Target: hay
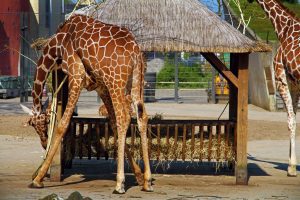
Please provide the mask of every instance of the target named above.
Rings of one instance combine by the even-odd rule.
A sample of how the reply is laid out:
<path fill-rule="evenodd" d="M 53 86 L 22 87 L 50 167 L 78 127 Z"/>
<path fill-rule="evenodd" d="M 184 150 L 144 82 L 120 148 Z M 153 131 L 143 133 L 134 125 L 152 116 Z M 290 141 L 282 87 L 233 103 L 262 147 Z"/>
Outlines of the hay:
<path fill-rule="evenodd" d="M 158 143 L 156 138 L 151 138 L 151 144 L 147 147 L 152 146 L 149 150 L 150 155 L 149 156 L 151 160 L 156 160 L 160 161 L 169 160 L 181 160 L 183 153 L 183 142 L 180 138 L 175 145 L 175 140 L 172 136 L 169 140 L 169 145 L 167 145 L 167 138 L 160 138 L 160 146 Z M 227 144 L 223 136 L 220 141 L 220 145 L 218 145 L 218 139 L 214 138 L 212 139 L 211 146 L 210 151 L 211 149 L 210 160 L 213 161 L 223 162 L 226 161 L 235 161 L 235 155 L 232 142 L 231 141 Z M 192 140 L 187 138 L 185 149 L 185 160 L 196 161 L 203 161 L 209 159 L 209 140 L 204 138 L 203 143 L 203 148 L 200 148 L 200 143 L 199 139 L 195 139 L 194 151 L 192 145 Z M 112 137 L 109 138 L 107 148 L 104 147 L 105 138 L 103 136 L 100 140 L 100 154 L 102 156 L 108 153 L 109 157 L 114 158 L 117 153 L 115 147 L 114 138 Z M 135 138 L 133 147 L 131 144 L 131 137 L 127 137 L 126 142 L 129 146 L 135 160 L 142 160 L 142 150 L 140 137 Z M 87 142 L 84 138 L 82 151 L 83 157 L 87 157 L 88 147 Z M 79 137 L 76 140 L 76 147 L 75 156 L 79 156 Z M 96 144 L 92 141 L 92 156 L 96 156 L 97 152 L 96 151 L 97 147 L 93 146 Z M 160 151 L 160 155 L 158 157 L 158 151 Z M 227 155 L 224 153 L 227 152 Z"/>
<path fill-rule="evenodd" d="M 37 38 L 31 45 L 30 44 L 31 48 L 38 50 L 40 50 L 44 49 L 44 48 L 48 43 L 50 41 L 51 37 L 47 38 L 46 38 L 40 37 L 42 38 Z"/>

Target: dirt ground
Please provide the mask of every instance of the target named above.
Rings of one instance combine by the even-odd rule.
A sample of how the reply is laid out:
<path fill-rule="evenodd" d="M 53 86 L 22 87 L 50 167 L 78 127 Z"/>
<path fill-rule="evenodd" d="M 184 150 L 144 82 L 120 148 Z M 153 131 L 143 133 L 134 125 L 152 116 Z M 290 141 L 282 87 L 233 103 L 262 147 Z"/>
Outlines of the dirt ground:
<path fill-rule="evenodd" d="M 287 126 L 285 122 L 257 120 L 249 119 L 249 131 L 248 154 L 249 186 L 239 186 L 235 185 L 235 178 L 232 172 L 226 167 L 219 172 L 215 173 L 215 167 L 210 164 L 206 164 L 184 163 L 180 162 L 174 163 L 167 163 L 168 169 L 165 171 L 156 170 L 155 163 L 153 165 L 153 182 L 155 191 L 151 193 L 142 192 L 140 187 L 136 185 L 133 177 L 127 166 L 126 183 L 127 194 L 123 195 L 118 195 L 112 194 L 115 184 L 115 179 L 116 165 L 114 161 L 96 160 L 89 161 L 83 160 L 75 160 L 72 169 L 66 171 L 62 182 L 50 182 L 46 177 L 45 182 L 45 188 L 41 189 L 31 189 L 27 187 L 30 183 L 32 174 L 41 162 L 43 153 L 39 140 L 32 127 L 23 127 L 22 123 L 26 121 L 27 116 L 18 114 L 12 115 L 0 115 L 0 199 L 38 199 L 50 194 L 55 193 L 64 198 L 67 198 L 69 194 L 75 191 L 79 191 L 83 196 L 87 196 L 93 199 L 214 199 L 300 199 L 300 180 L 299 176 L 295 178 L 286 176 L 286 172 L 288 156 L 288 143 Z M 296 154 L 300 157 L 299 149 Z M 300 144 L 299 138 L 296 144 Z"/>

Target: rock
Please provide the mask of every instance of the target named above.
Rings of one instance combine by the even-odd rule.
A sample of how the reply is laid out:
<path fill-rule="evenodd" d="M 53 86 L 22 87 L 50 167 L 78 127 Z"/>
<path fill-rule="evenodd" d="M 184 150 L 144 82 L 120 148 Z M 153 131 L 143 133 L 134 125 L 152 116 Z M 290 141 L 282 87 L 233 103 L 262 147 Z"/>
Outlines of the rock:
<path fill-rule="evenodd" d="M 56 194 L 54 193 L 51 194 L 41 199 L 38 200 L 64 200 L 64 199 L 60 197 Z"/>

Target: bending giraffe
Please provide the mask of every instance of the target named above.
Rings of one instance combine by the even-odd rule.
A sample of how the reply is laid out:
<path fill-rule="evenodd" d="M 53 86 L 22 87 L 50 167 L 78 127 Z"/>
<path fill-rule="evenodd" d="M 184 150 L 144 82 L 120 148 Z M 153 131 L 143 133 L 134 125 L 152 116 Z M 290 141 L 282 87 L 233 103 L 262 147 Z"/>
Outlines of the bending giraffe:
<path fill-rule="evenodd" d="M 280 44 L 273 62 L 274 66 L 276 86 L 279 93 L 283 100 L 286 107 L 288 119 L 288 128 L 290 132 L 290 140 L 289 163 L 287 175 L 290 176 L 297 176 L 296 164 L 297 166 L 295 145 L 296 125 L 296 116 L 300 92 L 299 82 L 300 80 L 300 19 L 298 18 L 277 0 L 257 0 L 271 21 L 275 29 L 275 31 L 280 42 Z M 254 0 L 247 0 L 251 2 Z"/>
<path fill-rule="evenodd" d="M 102 99 L 108 112 L 112 128 L 118 134 L 118 152 L 117 181 L 115 191 L 117 193 L 125 193 L 124 184 L 125 179 L 124 172 L 124 150 L 125 148 L 130 162 L 132 166 L 138 182 L 143 181 L 143 190 L 148 191 L 152 191 L 151 180 L 151 175 L 148 152 L 146 131 L 148 119 L 144 104 L 143 96 L 144 74 L 145 68 L 142 54 L 132 35 L 127 29 L 112 25 L 106 24 L 89 17 L 80 15 L 75 15 L 58 28 L 56 34 L 52 37 L 43 51 L 43 54 L 39 60 L 35 76 L 33 92 L 33 106 L 32 111 L 33 115 L 30 119 L 30 125 L 32 125 L 40 136 L 41 142 L 44 147 L 47 142 L 47 115 L 42 108 L 42 91 L 47 77 L 52 68 L 57 64 L 68 77 L 68 100 L 65 111 L 58 125 L 58 130 L 47 156 L 32 184 L 36 188 L 43 187 L 42 181 L 49 167 L 60 142 L 67 130 L 71 117 L 80 94 L 81 90 L 85 88 L 89 91 L 96 90 Z M 138 117 L 137 118 L 138 128 L 141 134 L 143 157 L 145 168 L 144 177 L 141 177 L 141 170 L 130 155 L 129 149 L 125 146 L 126 133 L 130 122 L 130 108 L 132 103 Z"/>

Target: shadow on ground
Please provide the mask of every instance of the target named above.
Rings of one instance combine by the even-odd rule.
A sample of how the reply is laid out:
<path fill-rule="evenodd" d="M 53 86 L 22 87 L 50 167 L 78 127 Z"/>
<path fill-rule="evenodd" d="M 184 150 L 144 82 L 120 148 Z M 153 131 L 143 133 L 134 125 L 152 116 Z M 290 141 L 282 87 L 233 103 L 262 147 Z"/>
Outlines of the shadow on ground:
<path fill-rule="evenodd" d="M 234 176 L 233 166 L 225 163 L 208 162 L 174 161 L 165 161 L 163 162 L 151 161 L 151 170 L 153 174 L 192 175 L 219 176 L 223 175 L 228 176 Z M 60 185 L 51 186 L 53 187 L 76 184 L 86 182 L 97 180 L 109 180 L 116 181 L 117 162 L 111 159 L 109 160 L 102 159 L 98 160 L 94 159 L 90 160 L 84 159 L 73 159 L 73 165 L 71 169 L 65 169 L 63 179 L 66 179 L 70 177 L 75 174 L 80 175 L 82 179 L 79 181 L 61 183 Z M 248 172 L 249 178 L 255 176 L 270 176 L 267 172 L 262 169 L 258 164 L 254 163 L 248 163 Z M 125 165 L 126 181 L 126 190 L 132 187 L 137 185 L 135 178 L 127 162 Z M 141 160 L 138 165 L 143 166 L 143 162 Z M 279 163 L 282 167 L 286 164 Z M 155 185 L 155 180 L 153 180 L 153 184 Z"/>
<path fill-rule="evenodd" d="M 287 171 L 288 165 L 288 163 L 283 163 L 271 161 L 269 161 L 258 159 L 257 158 L 250 155 L 248 155 L 248 160 L 264 163 L 266 163 L 274 165 L 274 169 L 285 171 Z M 297 171 L 300 171 L 300 165 L 297 165 L 296 167 Z M 249 163 L 248 165 L 248 170 L 249 168 Z"/>

